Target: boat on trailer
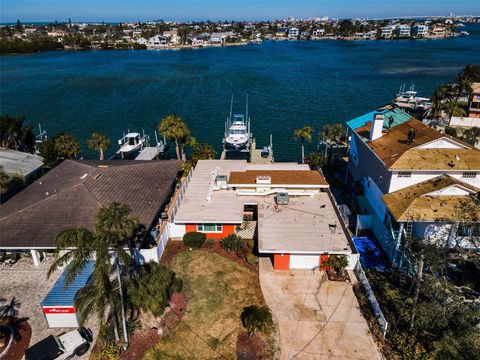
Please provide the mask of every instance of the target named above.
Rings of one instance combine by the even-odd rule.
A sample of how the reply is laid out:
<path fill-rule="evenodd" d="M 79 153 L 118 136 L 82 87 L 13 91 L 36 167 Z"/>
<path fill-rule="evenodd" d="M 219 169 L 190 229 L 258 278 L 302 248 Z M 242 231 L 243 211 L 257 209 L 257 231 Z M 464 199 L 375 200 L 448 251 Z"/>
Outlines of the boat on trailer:
<path fill-rule="evenodd" d="M 225 123 L 225 132 L 223 142 L 225 150 L 229 151 L 233 151 L 248 152 L 250 149 L 251 139 L 252 137 L 250 131 L 250 119 L 248 115 L 248 95 L 246 101 L 246 110 L 245 114 L 233 114 L 233 95 L 231 101 L 230 113 Z"/>

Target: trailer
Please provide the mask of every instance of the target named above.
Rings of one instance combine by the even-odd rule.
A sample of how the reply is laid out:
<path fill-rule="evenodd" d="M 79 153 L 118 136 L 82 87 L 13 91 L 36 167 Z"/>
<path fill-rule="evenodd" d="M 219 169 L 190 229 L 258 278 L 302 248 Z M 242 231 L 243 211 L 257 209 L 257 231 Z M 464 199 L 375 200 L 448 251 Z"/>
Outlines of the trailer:
<path fill-rule="evenodd" d="M 54 285 L 41 304 L 43 313 L 47 322 L 49 328 L 78 328 L 79 324 L 74 305 L 74 300 L 75 296 L 79 290 L 89 283 L 94 269 L 95 261 L 89 261 L 83 270 L 78 274 L 74 280 L 69 286 L 65 287 L 65 281 L 68 269 L 68 266 Z"/>

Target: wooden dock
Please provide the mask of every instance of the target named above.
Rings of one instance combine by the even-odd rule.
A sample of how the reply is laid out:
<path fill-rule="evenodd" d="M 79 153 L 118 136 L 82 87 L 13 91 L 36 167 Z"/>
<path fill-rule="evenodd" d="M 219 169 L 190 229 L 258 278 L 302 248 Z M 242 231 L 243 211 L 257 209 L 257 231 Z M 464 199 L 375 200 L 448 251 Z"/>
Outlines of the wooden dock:
<path fill-rule="evenodd" d="M 254 164 L 269 164 L 274 162 L 272 141 L 271 141 L 269 146 L 265 149 L 257 149 L 256 146 L 256 140 L 254 139 L 253 138 L 250 150 L 250 162 Z M 263 151 L 266 150 L 268 151 Z"/>

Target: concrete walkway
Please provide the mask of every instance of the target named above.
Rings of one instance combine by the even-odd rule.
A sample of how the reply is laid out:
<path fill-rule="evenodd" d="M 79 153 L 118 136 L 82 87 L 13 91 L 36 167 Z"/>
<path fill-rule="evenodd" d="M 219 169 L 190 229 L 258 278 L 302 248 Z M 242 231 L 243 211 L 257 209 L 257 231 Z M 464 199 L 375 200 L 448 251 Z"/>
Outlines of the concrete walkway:
<path fill-rule="evenodd" d="M 281 359 L 380 359 L 381 356 L 370 332 L 366 321 L 361 314 L 351 283 L 328 281 L 325 273 L 318 270 L 314 272 L 298 270 L 273 272 L 272 264 L 268 258 L 260 258 L 260 267 L 259 272 L 261 287 L 266 301 L 273 313 L 279 327 L 280 337 Z"/>

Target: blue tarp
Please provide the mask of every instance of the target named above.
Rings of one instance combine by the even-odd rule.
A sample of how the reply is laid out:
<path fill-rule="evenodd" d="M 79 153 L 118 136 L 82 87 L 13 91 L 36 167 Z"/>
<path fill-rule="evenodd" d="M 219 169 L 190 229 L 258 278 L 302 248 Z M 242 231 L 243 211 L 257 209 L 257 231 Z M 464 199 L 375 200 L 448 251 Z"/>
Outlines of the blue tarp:
<path fill-rule="evenodd" d="M 363 267 L 367 269 L 374 269 L 378 271 L 384 272 L 388 271 L 387 270 L 384 259 L 382 257 L 382 253 L 373 240 L 367 237 L 361 237 L 353 236 L 352 238 L 357 249 L 360 255 L 360 261 Z"/>
<path fill-rule="evenodd" d="M 86 285 L 89 281 L 93 272 L 95 263 L 94 261 L 89 261 L 83 270 L 78 274 L 74 280 L 69 286 L 65 288 L 65 279 L 67 274 L 68 266 L 64 271 L 60 277 L 56 282 L 41 304 L 43 306 L 73 306 L 74 302 L 74 298 L 77 292 Z"/>
<path fill-rule="evenodd" d="M 390 116 L 393 118 L 393 122 L 391 125 L 392 128 L 403 123 L 413 118 L 408 114 L 399 108 L 382 108 L 368 113 L 358 117 L 351 120 L 346 123 L 348 127 L 354 130 L 365 125 L 367 122 L 371 122 L 376 114 L 384 114 L 384 123 L 383 127 L 388 128 L 389 124 L 388 124 Z"/>

